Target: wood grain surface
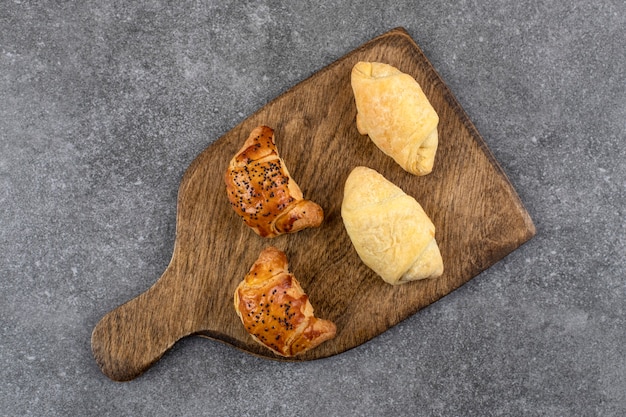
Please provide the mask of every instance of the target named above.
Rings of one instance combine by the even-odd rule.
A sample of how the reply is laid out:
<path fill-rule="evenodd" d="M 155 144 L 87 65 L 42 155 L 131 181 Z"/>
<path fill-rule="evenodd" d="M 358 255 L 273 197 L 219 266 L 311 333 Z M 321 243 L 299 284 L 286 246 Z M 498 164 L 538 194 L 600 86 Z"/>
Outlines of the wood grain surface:
<path fill-rule="evenodd" d="M 262 250 L 271 244 L 287 253 L 291 269 L 310 297 L 316 316 L 331 320 L 337 325 L 337 336 L 295 360 L 311 360 L 335 355 L 362 344 L 454 290 L 514 250 L 534 235 L 535 229 L 517 194 L 464 111 L 413 40 L 401 27 L 373 39 L 279 96 L 213 143 L 194 160 L 182 179 L 178 197 L 176 238 L 171 263 L 154 285 L 142 294 L 106 314 L 92 331 L 92 348 L 94 356 L 103 373 L 114 380 L 123 381 L 135 378 L 147 369 L 181 338 L 190 335 L 199 335 L 223 341 L 253 354 L 269 358 L 279 359 L 266 348 L 254 342 L 244 329 L 233 308 L 233 292 Z M 351 170 L 359 164 L 373 168 L 418 200 L 433 221 L 445 268 L 443 277 L 397 286 L 388 285 L 360 261 L 344 229 L 340 213 L 344 182 Z M 360 60 L 386 62 L 415 77 L 439 115 L 439 148 L 432 173 L 421 178 L 408 174 L 374 145 L 369 138 L 358 133 L 355 123 L 356 110 L 350 83 L 350 70 Z M 236 216 L 227 199 L 223 177 L 227 164 L 253 128 L 262 123 L 274 128 L 278 149 L 305 196 L 321 205 L 326 213 L 321 227 L 271 239 L 260 238 Z"/>

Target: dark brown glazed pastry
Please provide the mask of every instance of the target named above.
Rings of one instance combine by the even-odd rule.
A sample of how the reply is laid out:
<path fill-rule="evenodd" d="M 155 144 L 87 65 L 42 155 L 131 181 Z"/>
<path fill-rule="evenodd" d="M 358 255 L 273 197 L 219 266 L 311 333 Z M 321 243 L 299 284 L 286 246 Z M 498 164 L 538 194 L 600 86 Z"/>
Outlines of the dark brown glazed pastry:
<path fill-rule="evenodd" d="M 336 333 L 336 327 L 333 322 L 315 317 L 313 308 L 307 296 L 295 276 L 288 271 L 288 264 L 286 254 L 274 247 L 267 247 L 260 255 L 236 290 L 234 296 L 235 309 L 246 329 L 254 339 L 279 355 L 289 357 L 303 353 L 334 337 Z"/>
<path fill-rule="evenodd" d="M 266 126 L 259 126 L 252 131 L 242 147 L 231 161 L 225 175 L 226 188 L 229 200 L 236 213 L 260 236 L 269 238 L 288 233 L 293 233 L 308 227 L 317 227 L 322 223 L 324 214 L 322 208 L 314 202 L 305 199 L 298 185 L 290 175 L 276 148 L 273 129 Z"/>

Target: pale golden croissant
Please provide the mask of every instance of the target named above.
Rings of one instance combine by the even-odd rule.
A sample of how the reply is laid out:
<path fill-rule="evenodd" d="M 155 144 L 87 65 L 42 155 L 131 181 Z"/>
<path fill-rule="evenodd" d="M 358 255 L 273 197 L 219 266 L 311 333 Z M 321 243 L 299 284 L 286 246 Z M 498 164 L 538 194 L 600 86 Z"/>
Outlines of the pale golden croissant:
<path fill-rule="evenodd" d="M 293 233 L 308 227 L 317 227 L 322 223 L 324 215 L 322 208 L 314 202 L 304 199 L 300 188 L 290 175 L 275 145 L 273 129 L 266 126 L 259 126 L 252 131 L 242 147 L 232 159 L 225 174 L 225 180 L 228 198 L 235 212 L 260 236 L 269 238 L 288 233 Z"/>
<path fill-rule="evenodd" d="M 359 133 L 368 135 L 375 144 L 386 154 L 391 157 L 405 170 L 416 175 L 426 175 L 432 171 L 434 160 L 438 145 L 438 134 L 437 129 L 439 118 L 417 81 L 411 76 L 390 65 L 377 62 L 358 62 L 353 68 L 351 74 L 351 82 L 357 109 L 356 125 Z"/>
<path fill-rule="evenodd" d="M 294 275 L 288 271 L 288 265 L 286 254 L 274 247 L 267 247 L 259 256 L 244 279 L 238 286 L 234 295 L 234 303 L 236 311 L 246 329 L 255 340 L 279 355 L 289 357 L 303 353 L 334 337 L 336 332 L 336 325 L 330 321 L 316 318 L 311 303 Z"/>
<path fill-rule="evenodd" d="M 389 284 L 401 284 L 409 281 L 437 277 L 443 274 L 443 262 L 435 237 L 435 226 L 416 200 L 376 171 L 366 167 L 356 167 L 350 174 L 345 182 L 344 197 L 342 202 L 341 213 L 346 230 L 361 260 Z"/>

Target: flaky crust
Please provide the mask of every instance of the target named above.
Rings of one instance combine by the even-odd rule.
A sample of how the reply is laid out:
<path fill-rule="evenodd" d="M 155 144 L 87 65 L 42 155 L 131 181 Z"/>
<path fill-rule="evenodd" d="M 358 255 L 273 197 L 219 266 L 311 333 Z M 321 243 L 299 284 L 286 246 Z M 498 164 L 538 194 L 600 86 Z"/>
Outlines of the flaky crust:
<path fill-rule="evenodd" d="M 346 230 L 361 260 L 388 283 L 395 285 L 415 280 L 438 277 L 443 274 L 443 261 L 435 237 L 435 226 L 416 200 L 376 171 L 366 167 L 356 167 L 350 174 L 345 183 L 341 212 Z"/>
<path fill-rule="evenodd" d="M 279 355 L 289 357 L 303 353 L 334 337 L 336 333 L 336 325 L 330 321 L 316 318 L 311 303 L 294 275 L 288 271 L 288 264 L 286 254 L 274 247 L 267 247 L 260 255 L 236 290 L 234 296 L 235 309 L 245 328 L 255 340 Z"/>
<path fill-rule="evenodd" d="M 226 191 L 233 210 L 260 236 L 270 238 L 287 233 L 293 233 L 306 228 L 319 226 L 323 220 L 324 214 L 322 208 L 314 202 L 305 199 L 298 185 L 291 177 L 275 145 L 273 129 L 266 126 L 259 126 L 252 131 L 242 147 L 232 159 L 225 174 Z"/>
<path fill-rule="evenodd" d="M 357 109 L 356 125 L 361 134 L 367 134 L 376 145 L 386 154 L 391 157 L 405 170 L 416 175 L 426 175 L 432 171 L 435 156 L 438 145 L 438 134 L 437 129 L 439 118 L 420 86 L 414 78 L 390 65 L 378 62 L 358 62 L 353 68 L 351 74 L 351 82 Z"/>

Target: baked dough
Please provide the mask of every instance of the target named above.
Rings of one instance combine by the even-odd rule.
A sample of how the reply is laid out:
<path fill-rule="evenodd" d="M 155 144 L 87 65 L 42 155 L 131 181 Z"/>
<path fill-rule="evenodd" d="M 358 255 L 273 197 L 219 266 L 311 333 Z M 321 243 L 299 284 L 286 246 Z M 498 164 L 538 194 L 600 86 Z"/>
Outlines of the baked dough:
<path fill-rule="evenodd" d="M 232 159 L 225 174 L 226 189 L 230 203 L 235 212 L 260 236 L 270 238 L 287 233 L 293 233 L 308 227 L 317 227 L 322 223 L 324 216 L 322 208 L 317 204 L 304 198 L 300 188 L 290 175 L 284 162 L 280 156 L 275 144 L 273 129 L 266 126 L 259 126 L 252 131 L 242 147 Z"/>
<path fill-rule="evenodd" d="M 236 290 L 234 296 L 235 309 L 243 324 L 254 340 L 267 347 L 278 355 L 289 357 L 303 353 L 334 337 L 336 332 L 336 325 L 330 321 L 316 318 L 311 303 L 294 275 L 288 271 L 288 264 L 286 254 L 274 247 L 267 247 L 260 255 Z"/>
<path fill-rule="evenodd" d="M 438 277 L 443 274 L 443 262 L 435 237 L 435 226 L 417 201 L 376 171 L 366 167 L 355 167 L 345 182 L 344 197 L 342 202 L 341 213 L 346 230 L 361 260 L 388 283 L 394 285 L 416 280 Z"/>
<path fill-rule="evenodd" d="M 391 157 L 405 170 L 416 175 L 426 175 L 432 171 L 438 144 L 438 116 L 419 85 L 413 77 L 400 71 L 391 65 L 377 62 L 358 62 L 353 68 L 351 74 L 351 82 L 357 109 L 356 123 L 359 133 L 368 135 L 375 144 L 386 154 Z"/>

